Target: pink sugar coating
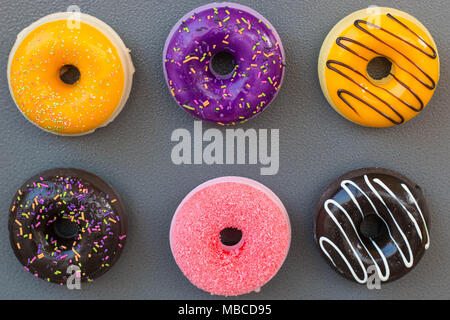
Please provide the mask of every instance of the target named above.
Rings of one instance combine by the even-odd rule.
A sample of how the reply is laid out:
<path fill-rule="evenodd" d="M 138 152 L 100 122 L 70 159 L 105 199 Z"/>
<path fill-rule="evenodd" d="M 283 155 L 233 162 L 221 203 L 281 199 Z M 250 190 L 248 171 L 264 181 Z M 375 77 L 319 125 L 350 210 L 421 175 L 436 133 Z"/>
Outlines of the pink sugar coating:
<path fill-rule="evenodd" d="M 286 257 L 290 246 L 291 232 L 290 223 L 286 210 L 277 196 L 262 184 L 249 179 L 237 177 L 223 177 L 206 182 L 195 189 L 182 201 L 173 218 L 170 235 L 171 248 L 176 262 L 184 274 L 195 286 L 212 294 L 227 296 L 239 295 L 258 290 L 278 272 Z M 220 231 L 229 227 L 239 228 L 243 235 L 243 246 L 232 251 L 224 249 L 220 241 Z"/>

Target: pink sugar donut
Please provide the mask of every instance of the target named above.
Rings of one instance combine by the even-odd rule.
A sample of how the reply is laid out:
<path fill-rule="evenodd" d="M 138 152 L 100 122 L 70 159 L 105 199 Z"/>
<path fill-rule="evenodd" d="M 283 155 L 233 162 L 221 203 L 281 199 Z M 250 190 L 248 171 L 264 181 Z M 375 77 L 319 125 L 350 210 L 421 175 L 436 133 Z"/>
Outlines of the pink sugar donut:
<path fill-rule="evenodd" d="M 280 199 L 269 189 L 256 181 L 241 177 L 221 177 L 203 183 L 190 192 L 179 205 L 172 220 L 170 232 L 170 246 L 176 262 L 183 273 L 195 286 L 212 294 L 227 296 L 234 296 L 257 291 L 278 272 L 286 257 L 290 246 L 291 230 L 288 214 Z M 224 242 L 222 231 L 231 228 L 240 233 L 241 237 L 234 243 Z"/>

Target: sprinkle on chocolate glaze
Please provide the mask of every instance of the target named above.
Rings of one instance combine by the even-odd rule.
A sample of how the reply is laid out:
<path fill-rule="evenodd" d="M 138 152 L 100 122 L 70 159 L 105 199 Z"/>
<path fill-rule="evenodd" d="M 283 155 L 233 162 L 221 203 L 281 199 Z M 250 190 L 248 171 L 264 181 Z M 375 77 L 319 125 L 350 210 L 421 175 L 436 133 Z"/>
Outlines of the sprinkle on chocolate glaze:
<path fill-rule="evenodd" d="M 68 276 L 66 272 L 69 265 L 75 265 L 81 268 L 81 280 L 89 282 L 103 274 L 112 267 L 119 257 L 126 240 L 127 218 L 124 208 L 118 196 L 108 184 L 98 177 L 88 172 L 76 169 L 54 169 L 42 173 L 29 179 L 18 191 L 12 202 L 9 221 L 9 228 L 11 244 L 15 254 L 26 270 L 30 272 L 35 276 L 61 285 L 65 284 Z M 60 223 L 70 224 L 78 231 L 74 236 L 62 236 L 55 227 Z"/>

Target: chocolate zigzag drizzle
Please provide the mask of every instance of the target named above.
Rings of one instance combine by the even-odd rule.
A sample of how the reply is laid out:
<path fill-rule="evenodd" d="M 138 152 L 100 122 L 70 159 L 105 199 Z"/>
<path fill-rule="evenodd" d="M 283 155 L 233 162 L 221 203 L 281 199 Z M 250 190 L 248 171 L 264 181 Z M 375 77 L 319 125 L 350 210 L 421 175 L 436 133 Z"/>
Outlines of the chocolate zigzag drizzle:
<path fill-rule="evenodd" d="M 380 109 L 359 97 L 356 94 L 344 89 L 339 89 L 337 94 L 341 100 L 357 114 L 359 115 L 357 111 L 344 96 L 345 94 L 363 103 L 391 122 L 396 125 L 404 123 L 405 119 L 395 108 L 395 107 L 363 86 L 350 75 L 351 72 L 355 73 L 374 85 L 377 88 L 386 92 L 401 103 L 415 112 L 420 112 L 425 107 L 424 103 L 417 93 L 409 86 L 396 77 L 393 73 L 389 73 L 399 84 L 411 93 L 420 105 L 418 108 L 414 106 L 382 87 L 372 83 L 367 76 L 361 73 L 345 63 L 335 60 L 328 60 L 326 63 L 327 68 L 343 76 L 374 97 L 394 112 L 398 119 L 390 116 L 380 110 Z M 427 83 L 415 75 L 410 71 L 401 66 L 392 59 L 389 59 L 394 65 L 408 74 L 422 85 L 431 90 L 435 89 L 436 83 L 429 74 L 428 74 L 406 55 L 362 26 L 363 25 L 382 31 L 412 47 L 432 59 L 437 59 L 437 51 L 420 36 L 403 23 L 388 13 L 387 17 L 393 20 L 417 37 L 419 41 L 431 50 L 431 54 L 402 38 L 392 32 L 374 24 L 360 19 L 354 21 L 354 26 L 363 32 L 369 35 L 381 43 L 387 46 L 399 54 L 409 62 L 427 78 L 430 83 Z M 356 40 L 346 37 L 339 37 L 335 40 L 337 45 L 365 61 L 369 61 L 369 59 L 347 46 L 344 42 L 349 42 L 369 51 L 379 56 L 384 56 L 374 49 Z M 337 65 L 350 71 L 350 73 L 346 73 L 335 66 Z"/>

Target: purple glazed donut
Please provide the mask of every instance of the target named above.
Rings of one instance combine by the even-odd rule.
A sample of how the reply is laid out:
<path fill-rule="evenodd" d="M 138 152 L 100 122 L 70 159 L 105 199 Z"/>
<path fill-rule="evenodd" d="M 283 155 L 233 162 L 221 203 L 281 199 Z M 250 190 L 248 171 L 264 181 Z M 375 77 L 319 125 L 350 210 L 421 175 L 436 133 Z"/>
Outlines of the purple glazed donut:
<path fill-rule="evenodd" d="M 233 3 L 213 3 L 198 8 L 184 16 L 174 27 L 167 38 L 163 55 L 165 77 L 172 95 L 182 108 L 197 118 L 223 125 L 242 123 L 262 112 L 275 98 L 281 86 L 284 74 L 285 56 L 281 41 L 273 26 L 257 12 L 245 6 Z M 218 54 L 231 56 L 232 63 L 230 71 L 226 74 L 220 73 L 210 63 Z"/>

